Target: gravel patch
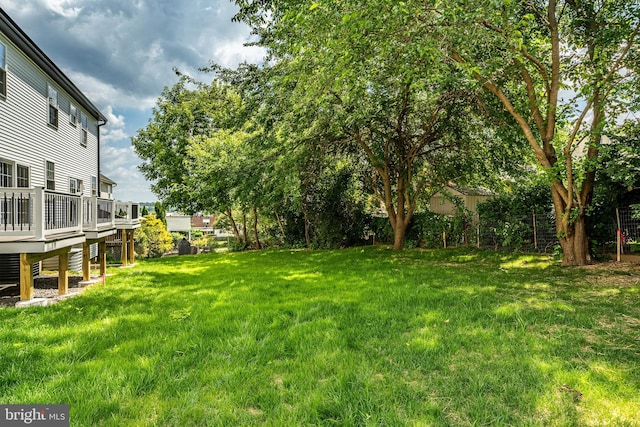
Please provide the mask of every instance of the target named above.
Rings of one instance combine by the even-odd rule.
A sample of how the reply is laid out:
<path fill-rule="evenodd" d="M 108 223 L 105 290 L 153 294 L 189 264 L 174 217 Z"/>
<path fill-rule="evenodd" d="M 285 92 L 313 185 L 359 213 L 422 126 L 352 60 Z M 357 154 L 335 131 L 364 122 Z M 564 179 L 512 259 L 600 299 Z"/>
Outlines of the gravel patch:
<path fill-rule="evenodd" d="M 59 301 L 68 298 L 70 294 L 76 294 L 82 292 L 83 288 L 88 285 L 79 283 L 82 281 L 82 276 L 69 276 L 68 281 L 68 295 L 58 295 L 58 280 L 57 276 L 39 276 L 34 278 L 34 291 L 33 298 L 44 298 L 48 300 L 46 304 L 51 304 Z M 16 285 L 0 290 L 0 307 L 14 307 L 20 300 L 20 295 L 19 285 Z"/>

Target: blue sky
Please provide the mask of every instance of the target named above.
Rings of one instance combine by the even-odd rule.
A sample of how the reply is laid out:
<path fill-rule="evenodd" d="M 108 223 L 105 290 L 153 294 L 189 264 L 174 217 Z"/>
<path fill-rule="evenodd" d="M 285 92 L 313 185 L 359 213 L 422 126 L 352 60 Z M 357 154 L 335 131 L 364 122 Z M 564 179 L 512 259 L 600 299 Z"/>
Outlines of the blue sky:
<path fill-rule="evenodd" d="M 228 67 L 234 67 L 242 61 L 260 62 L 264 54 L 260 48 L 243 46 L 250 38 L 248 27 L 230 20 L 238 8 L 229 0 L 198 0 L 186 1 L 166 0 L 0 0 L 0 6 L 94 103 L 108 119 L 108 124 L 102 128 L 102 172 L 118 183 L 115 193 L 117 199 L 143 202 L 157 200 L 137 168 L 141 162 L 131 147 L 131 137 L 148 123 L 152 108 L 164 87 L 173 85 L 178 80 L 172 68 L 209 81 L 211 76 L 202 75 L 196 70 L 212 61 Z"/>

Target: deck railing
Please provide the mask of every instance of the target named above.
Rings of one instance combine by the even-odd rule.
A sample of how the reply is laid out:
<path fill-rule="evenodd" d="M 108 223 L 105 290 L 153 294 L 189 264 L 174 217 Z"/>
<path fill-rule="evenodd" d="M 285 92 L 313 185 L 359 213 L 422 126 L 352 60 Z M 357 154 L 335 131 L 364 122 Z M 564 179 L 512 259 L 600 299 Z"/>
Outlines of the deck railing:
<path fill-rule="evenodd" d="M 138 203 L 115 201 L 115 225 L 133 225 L 140 224 L 139 205 Z"/>
<path fill-rule="evenodd" d="M 43 188 L 2 188 L 0 192 L 0 240 L 9 241 L 30 238 L 42 240 L 51 235 L 82 231 L 81 215 L 82 211 L 81 196 L 48 191 Z"/>
<path fill-rule="evenodd" d="M 32 214 L 33 199 L 35 195 L 34 192 L 24 188 L 18 189 L 8 188 L 0 191 L 0 233 L 16 233 L 20 234 L 31 231 L 33 227 Z"/>
<path fill-rule="evenodd" d="M 83 230 L 88 231 L 94 231 L 115 226 L 114 204 L 114 200 L 105 199 L 94 197 L 83 197 Z"/>

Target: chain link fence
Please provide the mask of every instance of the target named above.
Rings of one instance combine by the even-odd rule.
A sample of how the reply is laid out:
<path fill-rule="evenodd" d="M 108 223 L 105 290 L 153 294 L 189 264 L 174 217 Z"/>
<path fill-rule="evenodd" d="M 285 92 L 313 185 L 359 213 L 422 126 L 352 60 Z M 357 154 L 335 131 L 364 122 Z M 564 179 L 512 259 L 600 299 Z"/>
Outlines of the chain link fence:
<path fill-rule="evenodd" d="M 528 215 L 507 217 L 496 220 L 486 220 L 481 217 L 456 229 L 450 227 L 439 230 L 431 230 L 431 235 L 441 233 L 442 239 L 438 240 L 421 238 L 420 245 L 433 248 L 472 245 L 481 248 L 490 248 L 496 250 L 504 250 L 534 252 L 551 253 L 560 249 L 556 231 L 554 214 L 532 212 Z M 607 231 L 604 237 L 592 249 L 605 254 L 616 254 L 618 235 L 621 241 L 621 253 L 626 254 L 640 254 L 640 204 L 616 209 L 616 218 L 611 218 L 606 227 Z"/>
<path fill-rule="evenodd" d="M 603 242 L 602 251 L 608 253 L 617 253 L 618 239 L 620 243 L 620 254 L 636 254 L 640 255 L 640 205 L 632 205 L 632 206 L 617 208 L 615 220 L 610 222 L 608 235 L 612 238 L 606 242 Z"/>
<path fill-rule="evenodd" d="M 517 250 L 550 253 L 554 251 L 554 246 L 558 244 L 555 227 L 555 219 L 553 215 L 547 214 L 537 214 L 533 211 L 530 215 L 513 217 L 490 221 L 479 219 L 479 223 L 475 225 L 477 234 L 476 239 L 476 246 L 481 247 L 499 249 Z"/>

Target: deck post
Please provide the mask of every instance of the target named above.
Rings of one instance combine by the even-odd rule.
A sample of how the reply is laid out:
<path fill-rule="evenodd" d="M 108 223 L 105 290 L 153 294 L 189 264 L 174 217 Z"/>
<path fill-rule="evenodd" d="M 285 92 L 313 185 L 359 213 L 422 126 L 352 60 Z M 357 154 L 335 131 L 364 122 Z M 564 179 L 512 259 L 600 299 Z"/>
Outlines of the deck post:
<path fill-rule="evenodd" d="M 129 231 L 129 248 L 128 252 L 129 258 L 129 262 L 130 264 L 134 264 L 135 260 L 134 241 L 134 235 L 135 231 L 134 229 Z"/>
<path fill-rule="evenodd" d="M 29 300 L 32 298 L 34 290 L 33 274 L 32 263 L 31 265 L 29 254 L 21 253 L 20 256 L 20 300 L 23 301 Z"/>
<path fill-rule="evenodd" d="M 127 230 L 122 229 L 124 230 L 121 230 L 121 260 L 122 266 L 126 266 L 127 264 L 127 237 L 128 235 Z"/>
<path fill-rule="evenodd" d="M 83 244 L 82 265 L 83 281 L 88 281 L 90 278 L 90 245 L 86 240 Z"/>
<path fill-rule="evenodd" d="M 59 262 L 58 283 L 58 291 L 59 295 L 65 295 L 68 291 L 68 269 L 69 251 L 65 251 L 60 253 L 58 257 Z"/>
<path fill-rule="evenodd" d="M 45 192 L 44 187 L 36 187 L 34 201 L 33 212 L 38 214 L 34 216 L 33 220 L 34 224 L 34 235 L 36 240 L 44 240 L 45 228 L 46 230 L 45 221 L 45 216 L 46 212 L 45 205 Z"/>
<path fill-rule="evenodd" d="M 103 240 L 99 242 L 99 251 L 98 249 L 99 254 L 100 274 L 100 276 L 104 278 L 104 277 L 106 273 L 106 249 L 107 247 L 106 240 Z"/>

